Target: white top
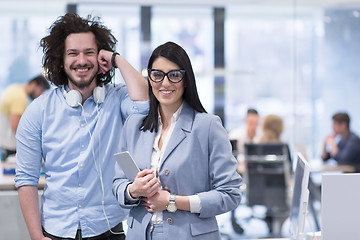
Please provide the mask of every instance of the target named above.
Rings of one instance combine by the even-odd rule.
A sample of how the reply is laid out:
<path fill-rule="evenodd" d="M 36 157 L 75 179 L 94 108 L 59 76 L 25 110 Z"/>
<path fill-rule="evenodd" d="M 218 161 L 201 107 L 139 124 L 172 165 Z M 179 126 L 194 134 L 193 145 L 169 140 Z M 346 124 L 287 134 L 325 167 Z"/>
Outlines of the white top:
<path fill-rule="evenodd" d="M 170 127 L 165 137 L 161 151 L 158 146 L 162 130 L 162 124 L 160 114 L 158 119 L 159 123 L 159 131 L 156 133 L 154 142 L 152 155 L 151 162 L 151 169 L 155 172 L 159 172 L 159 170 L 163 156 L 170 138 L 172 134 L 183 107 L 183 103 L 177 111 L 173 114 Z M 201 201 L 199 195 L 189 195 L 190 207 L 190 213 L 200 213 L 201 209 Z M 154 212 L 151 221 L 152 224 L 163 224 L 163 216 L 162 212 Z M 125 194 L 125 198 L 130 202 L 134 202 L 138 200 L 131 197 L 129 192 L 129 188 L 126 188 Z"/>
<path fill-rule="evenodd" d="M 159 130 L 156 135 L 155 138 L 153 146 L 153 150 L 151 162 L 151 169 L 155 172 L 159 172 L 159 170 L 164 153 L 170 138 L 172 134 L 175 127 L 177 121 L 180 115 L 183 105 L 181 105 L 177 111 L 173 114 L 170 127 L 165 137 L 161 151 L 158 146 L 162 130 L 162 124 L 160 114 L 158 119 L 159 121 Z M 190 208 L 192 213 L 200 213 L 201 207 L 200 197 L 196 195 L 191 195 L 193 196 L 189 196 L 190 204 Z M 153 224 L 162 224 L 163 220 L 163 216 L 162 211 L 160 212 L 155 212 L 152 217 L 151 222 Z"/>

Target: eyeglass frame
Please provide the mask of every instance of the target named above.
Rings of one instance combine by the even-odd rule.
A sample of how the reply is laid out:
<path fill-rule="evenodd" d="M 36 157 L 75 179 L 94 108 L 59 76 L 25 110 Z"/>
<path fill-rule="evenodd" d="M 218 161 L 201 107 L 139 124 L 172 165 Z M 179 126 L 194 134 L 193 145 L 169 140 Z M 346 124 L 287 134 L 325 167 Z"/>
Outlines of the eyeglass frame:
<path fill-rule="evenodd" d="M 163 81 L 165 77 L 166 76 L 170 82 L 174 83 L 178 83 L 182 81 L 184 79 L 186 71 L 181 69 L 177 69 L 171 70 L 166 73 L 164 71 L 156 69 L 147 69 L 149 78 L 150 80 L 156 83 L 159 83 Z M 182 78 L 178 81 L 174 81 L 169 78 L 168 74 L 172 72 L 174 72 L 175 71 L 180 71 L 181 75 L 182 73 Z M 160 81 L 156 81 L 151 78 L 151 73 L 152 71 L 156 71 L 161 72 L 164 74 L 162 79 Z"/>

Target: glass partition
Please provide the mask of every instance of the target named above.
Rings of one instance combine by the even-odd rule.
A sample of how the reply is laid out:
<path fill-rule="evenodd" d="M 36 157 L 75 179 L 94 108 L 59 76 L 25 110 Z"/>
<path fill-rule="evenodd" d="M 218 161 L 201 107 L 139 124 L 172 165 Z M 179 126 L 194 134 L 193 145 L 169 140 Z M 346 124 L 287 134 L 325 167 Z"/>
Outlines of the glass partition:
<path fill-rule="evenodd" d="M 176 6 L 161 7 L 155 5 L 152 9 L 151 34 L 151 49 L 155 49 L 158 46 L 168 41 L 172 41 L 182 46 L 189 55 L 195 74 L 197 86 L 201 101 L 203 105 L 208 112 L 213 112 L 214 104 L 214 53 L 213 26 L 212 7 Z M 174 14 L 174 9 L 176 9 L 176 14 Z"/>
<path fill-rule="evenodd" d="M 140 50 L 141 46 L 140 41 L 140 7 L 137 5 L 131 4 L 89 3 L 79 3 L 77 7 L 78 14 L 83 17 L 87 17 L 88 15 L 101 17 L 101 19 L 106 27 L 110 29 L 117 40 L 116 50 L 123 56 L 139 71 L 141 71 L 140 58 Z M 117 70 L 115 77 L 115 82 L 124 82 Z"/>
<path fill-rule="evenodd" d="M 65 10 L 65 3 L 60 1 L 56 2 L 35 1 L 29 2 L 25 1 L 20 3 L 16 1 L 0 1 L 0 28 L 1 36 L 0 59 L 0 94 L 7 85 L 17 82 L 22 83 L 26 82 L 36 75 L 42 73 L 42 50 L 39 46 L 40 40 L 48 33 L 48 29 L 58 16 L 62 15 Z"/>
<path fill-rule="evenodd" d="M 360 35 L 358 30 L 360 26 L 359 11 L 360 5 L 336 5 L 302 4 L 298 2 L 296 6 L 291 3 L 280 5 L 272 4 L 243 5 L 226 9 L 225 45 L 226 49 L 226 77 L 225 106 L 226 126 L 228 130 L 234 129 L 243 123 L 248 108 L 252 107 L 257 109 L 262 117 L 271 113 L 279 115 L 284 119 L 284 131 L 282 135 L 283 140 L 290 143 L 293 150 L 301 151 L 310 159 L 319 158 L 325 136 L 332 133 L 332 123 L 331 116 L 338 111 L 347 111 L 352 119 L 351 127 L 356 133 L 360 133 L 360 113 L 357 106 L 359 99 L 359 94 L 357 94 L 359 69 L 356 64 L 360 57 Z"/>
<path fill-rule="evenodd" d="M 360 59 L 360 3 L 350 4 L 320 1 L 309 2 L 293 1 L 280 3 L 279 1 L 261 1 L 254 4 L 244 2 L 228 5 L 224 3 L 225 11 L 225 69 L 214 69 L 214 6 L 202 4 L 166 4 L 148 3 L 151 8 L 151 43 L 141 42 L 141 3 L 108 2 L 80 1 L 76 5 L 78 12 L 81 16 L 94 15 L 101 17 L 105 25 L 111 29 L 118 41 L 117 50 L 136 68 L 141 71 L 142 48 L 152 49 L 167 41 L 175 41 L 185 48 L 191 59 L 196 76 L 198 89 L 202 102 L 208 112 L 214 113 L 215 76 L 225 76 L 225 126 L 229 131 L 239 126 L 243 121 L 247 108 L 252 107 L 258 109 L 261 116 L 271 113 L 279 114 L 284 120 L 285 128 L 282 137 L 284 141 L 289 142 L 293 150 L 300 150 L 309 158 L 319 158 L 324 137 L 332 132 L 332 123 L 331 116 L 337 111 L 347 111 L 351 118 L 351 128 L 355 133 L 360 134 L 360 112 L 357 105 L 360 101 L 358 76 L 360 76 L 360 69 L 357 65 Z M 0 1 L 1 40 L 0 53 L 0 94 L 7 85 L 16 82 L 25 82 L 42 71 L 42 50 L 39 46 L 40 39 L 48 33 L 48 29 L 56 18 L 64 14 L 68 3 L 64 1 L 40 1 Z M 122 81 L 120 75 L 116 73 L 116 82 Z"/>

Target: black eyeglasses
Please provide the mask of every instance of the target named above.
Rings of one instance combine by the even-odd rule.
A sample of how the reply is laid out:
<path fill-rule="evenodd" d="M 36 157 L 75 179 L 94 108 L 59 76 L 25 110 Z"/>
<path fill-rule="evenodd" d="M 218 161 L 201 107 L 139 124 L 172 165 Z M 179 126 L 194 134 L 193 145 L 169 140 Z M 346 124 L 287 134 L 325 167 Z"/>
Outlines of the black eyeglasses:
<path fill-rule="evenodd" d="M 148 73 L 150 80 L 157 83 L 162 82 L 166 75 L 170 82 L 177 83 L 179 82 L 184 78 L 185 74 L 185 70 L 172 70 L 166 73 L 160 70 L 154 69 L 148 69 Z"/>

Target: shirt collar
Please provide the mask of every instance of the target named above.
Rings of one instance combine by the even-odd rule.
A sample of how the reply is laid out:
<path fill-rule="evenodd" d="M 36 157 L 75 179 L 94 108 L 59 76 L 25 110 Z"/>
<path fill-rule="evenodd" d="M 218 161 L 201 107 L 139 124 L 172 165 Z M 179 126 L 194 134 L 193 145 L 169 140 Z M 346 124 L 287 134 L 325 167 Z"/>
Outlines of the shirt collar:
<path fill-rule="evenodd" d="M 178 109 L 173 115 L 171 119 L 172 124 L 173 123 L 177 121 L 183 108 L 184 103 L 182 103 L 180 107 Z M 162 125 L 161 117 L 160 112 L 158 107 L 158 120 L 161 125 Z"/>

